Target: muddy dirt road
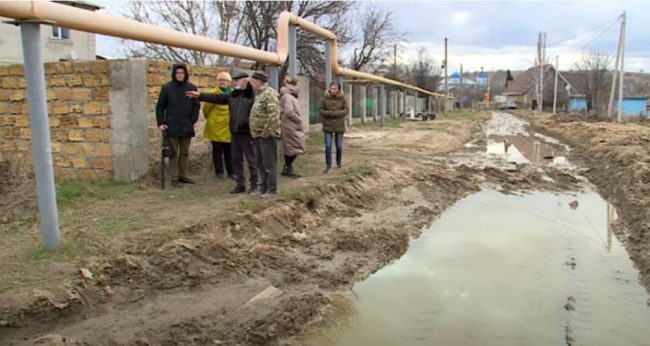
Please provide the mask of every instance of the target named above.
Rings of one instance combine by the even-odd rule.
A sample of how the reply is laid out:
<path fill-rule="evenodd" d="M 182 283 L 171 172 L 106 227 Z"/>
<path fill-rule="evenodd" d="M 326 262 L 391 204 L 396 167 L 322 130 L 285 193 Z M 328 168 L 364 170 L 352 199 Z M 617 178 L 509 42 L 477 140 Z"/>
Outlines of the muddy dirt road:
<path fill-rule="evenodd" d="M 0 297 L 0 345 L 298 345 L 305 326 L 328 315 L 337 293 L 346 290 L 406 252 L 410 241 L 455 202 L 486 187 L 508 194 L 530 191 L 575 192 L 583 190 L 587 180 L 580 175 L 586 171 L 565 161 L 567 147 L 548 137 L 528 133 L 522 120 L 497 112 L 488 122 L 486 115 L 475 114 L 464 119 L 444 119 L 426 123 L 404 123 L 396 129 L 356 128 L 346 134 L 345 168 L 330 176 L 322 176 L 322 146 L 310 145 L 309 154 L 299 159 L 300 168 L 307 178 L 294 181 L 280 181 L 280 197 L 272 202 L 225 195 L 226 185 L 211 188 L 209 179 L 199 179 L 200 185 L 173 193 L 181 221 L 159 211 L 169 203 L 169 194 L 145 189 L 117 199 L 84 206 L 86 215 L 70 212 L 70 225 L 87 225 L 85 219 L 135 210 L 149 221 L 124 232 L 111 233 L 110 246 L 98 250 L 101 255 L 56 259 L 38 264 L 46 274 L 47 265 L 54 265 L 61 273 L 56 280 L 20 280 L 20 274 L 10 276 L 15 284 L 4 289 Z"/>

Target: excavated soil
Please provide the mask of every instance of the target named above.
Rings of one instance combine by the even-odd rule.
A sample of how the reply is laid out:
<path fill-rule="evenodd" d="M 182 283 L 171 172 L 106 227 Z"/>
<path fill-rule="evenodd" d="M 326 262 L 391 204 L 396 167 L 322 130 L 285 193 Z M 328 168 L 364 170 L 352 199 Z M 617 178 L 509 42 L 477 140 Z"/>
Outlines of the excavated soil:
<path fill-rule="evenodd" d="M 309 323 L 317 319 L 332 302 L 332 294 L 348 288 L 406 252 L 410 238 L 415 237 L 451 204 L 487 185 L 506 193 L 523 193 L 530 189 L 551 191 L 578 190 L 577 172 L 551 165 L 519 164 L 514 166 L 505 160 L 486 157 L 484 152 L 489 139 L 480 121 L 437 121 L 426 124 L 404 124 L 401 128 L 380 130 L 353 130 L 346 137 L 346 157 L 351 165 L 329 179 L 315 179 L 303 184 L 300 192 L 281 196 L 275 201 L 241 208 L 224 218 L 203 217 L 181 230 L 182 236 L 160 244 L 145 241 L 125 245 L 118 255 L 84 264 L 76 279 L 46 290 L 35 287 L 29 305 L 16 306 L 6 297 L 0 300 L 0 345 L 286 345 Z M 630 224 L 645 224 L 647 217 L 626 212 L 628 206 L 642 208 L 637 199 L 617 202 Z M 627 235 L 627 243 L 644 238 L 645 232 Z M 630 169 L 617 178 L 631 179 Z M 646 247 L 635 249 L 638 255 Z M 601 178 L 591 172 L 596 182 Z"/>
<path fill-rule="evenodd" d="M 540 116 L 521 112 L 520 115 L 531 121 L 537 130 L 548 134 L 562 140 L 572 147 L 570 158 L 585 167 L 583 174 L 598 187 L 599 193 L 616 207 L 621 216 L 614 230 L 618 238 L 624 245 L 640 273 L 641 282 L 650 293 L 650 128 L 639 124 L 623 124 L 607 121 L 599 122 L 577 120 L 566 122 L 565 116 L 554 117 L 547 115 Z"/>

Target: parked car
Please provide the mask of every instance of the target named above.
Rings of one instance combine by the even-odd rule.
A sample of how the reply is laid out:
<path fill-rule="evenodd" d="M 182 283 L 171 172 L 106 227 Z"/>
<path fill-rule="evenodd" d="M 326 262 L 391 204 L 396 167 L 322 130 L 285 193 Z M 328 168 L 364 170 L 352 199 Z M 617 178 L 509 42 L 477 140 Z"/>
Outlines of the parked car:
<path fill-rule="evenodd" d="M 517 104 L 513 101 L 510 100 L 506 101 L 505 101 L 498 104 L 498 109 L 503 110 L 513 110 L 517 108 L 516 105 Z"/>

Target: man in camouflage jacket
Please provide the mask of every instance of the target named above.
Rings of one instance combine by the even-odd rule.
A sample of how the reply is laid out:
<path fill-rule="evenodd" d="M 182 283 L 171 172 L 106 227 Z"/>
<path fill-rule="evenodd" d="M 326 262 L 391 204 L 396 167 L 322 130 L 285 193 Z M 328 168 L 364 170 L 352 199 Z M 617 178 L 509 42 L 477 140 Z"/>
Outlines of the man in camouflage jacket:
<path fill-rule="evenodd" d="M 268 76 L 263 72 L 255 72 L 252 76 L 251 82 L 256 94 L 254 103 L 251 110 L 250 119 L 250 124 L 251 134 L 255 142 L 257 154 L 257 166 L 259 177 L 258 194 L 265 198 L 271 198 L 275 196 L 277 192 L 277 148 L 281 125 L 281 113 L 279 97 L 278 93 L 268 85 Z"/>

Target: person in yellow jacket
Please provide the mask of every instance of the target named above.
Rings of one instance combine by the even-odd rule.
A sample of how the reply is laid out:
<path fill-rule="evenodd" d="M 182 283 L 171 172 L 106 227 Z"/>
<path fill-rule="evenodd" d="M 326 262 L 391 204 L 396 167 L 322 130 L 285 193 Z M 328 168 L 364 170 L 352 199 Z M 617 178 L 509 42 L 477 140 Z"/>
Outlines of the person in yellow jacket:
<path fill-rule="evenodd" d="M 205 139 L 210 140 L 212 145 L 212 154 L 215 174 L 218 179 L 224 179 L 224 165 L 228 178 L 234 178 L 232 164 L 230 142 L 231 144 L 230 119 L 229 105 L 224 105 L 209 103 L 203 103 L 203 112 L 206 122 L 203 135 Z M 218 86 L 210 92 L 214 94 L 230 94 L 232 90 L 230 87 L 232 80 L 230 74 L 226 72 L 220 72 L 217 77 Z"/>

